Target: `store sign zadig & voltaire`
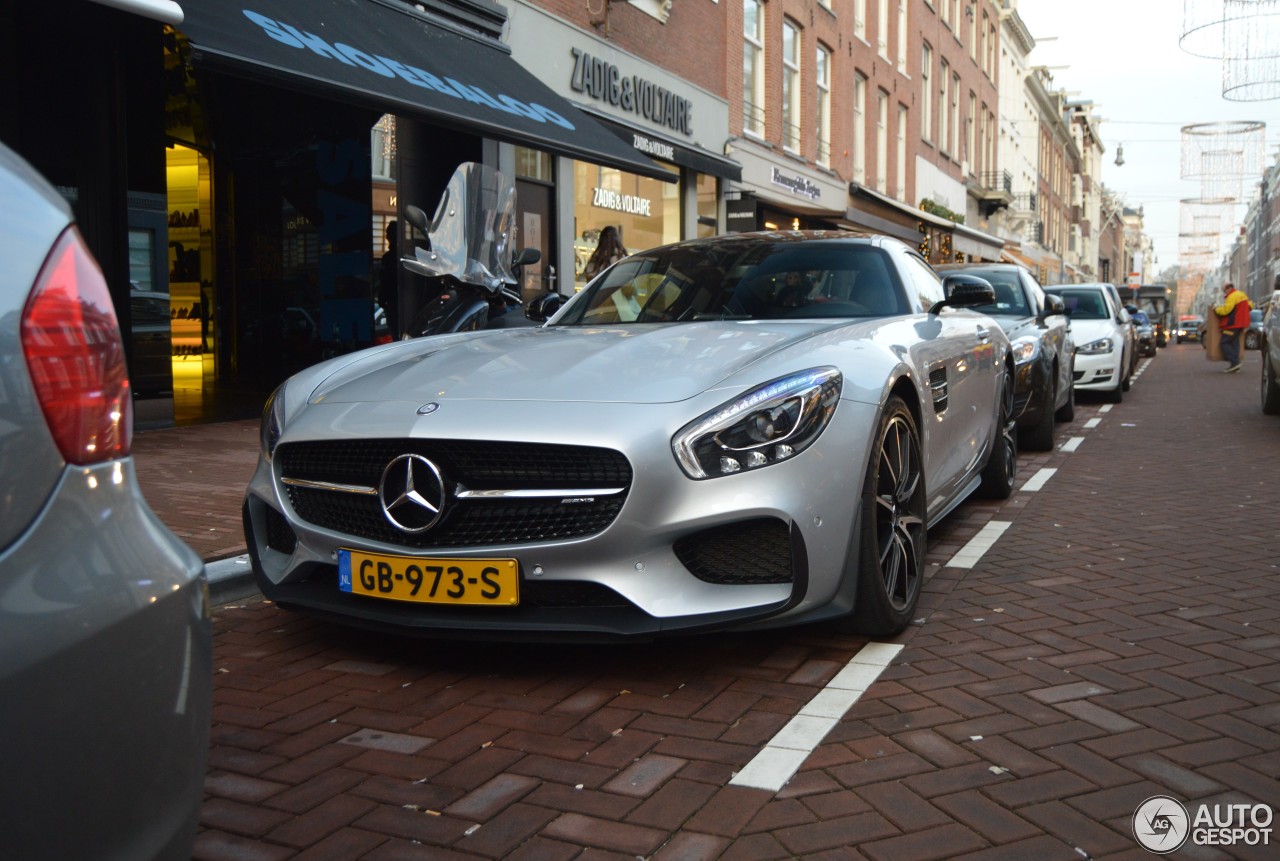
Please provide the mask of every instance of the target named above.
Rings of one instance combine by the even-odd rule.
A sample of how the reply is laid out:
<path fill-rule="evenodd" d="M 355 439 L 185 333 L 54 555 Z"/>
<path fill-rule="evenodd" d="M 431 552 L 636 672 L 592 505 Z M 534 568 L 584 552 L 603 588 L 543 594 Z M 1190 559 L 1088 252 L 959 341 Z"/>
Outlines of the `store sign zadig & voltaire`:
<path fill-rule="evenodd" d="M 570 85 L 572 90 L 628 112 L 637 114 L 647 120 L 687 135 L 692 135 L 692 101 L 637 75 L 623 75 L 617 65 L 589 54 L 577 48 L 571 48 L 574 64 Z"/>
<path fill-rule="evenodd" d="M 652 203 L 650 199 L 641 196 L 623 194 L 607 189 L 596 187 L 593 190 L 593 206 L 645 217 L 651 216 Z"/>

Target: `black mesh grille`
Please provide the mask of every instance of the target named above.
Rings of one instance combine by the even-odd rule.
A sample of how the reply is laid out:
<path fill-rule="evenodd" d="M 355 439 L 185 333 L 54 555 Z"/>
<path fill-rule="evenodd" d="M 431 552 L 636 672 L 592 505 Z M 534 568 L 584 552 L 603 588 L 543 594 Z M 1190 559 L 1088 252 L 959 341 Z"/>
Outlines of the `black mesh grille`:
<path fill-rule="evenodd" d="M 262 506 L 265 510 L 267 545 L 272 549 L 285 554 L 292 554 L 296 547 L 297 537 L 283 516 L 273 508 L 269 506 Z"/>
<path fill-rule="evenodd" d="M 449 440 L 373 439 L 283 444 L 277 451 L 284 477 L 376 487 L 386 466 L 399 455 L 412 453 L 424 455 L 440 466 L 448 478 L 473 489 L 553 487 L 557 488 L 618 487 L 630 485 L 632 472 L 624 455 L 611 449 L 568 445 Z"/>
<path fill-rule="evenodd" d="M 719 526 L 682 538 L 674 544 L 676 555 L 689 571 L 703 581 L 720 584 L 792 583 L 791 546 L 787 524 L 774 518 L 762 518 Z"/>
<path fill-rule="evenodd" d="M 631 470 L 625 457 L 613 450 L 578 446 L 431 440 L 363 440 L 289 444 L 279 448 L 283 477 L 377 488 L 385 467 L 400 454 L 420 453 L 438 465 L 448 484 L 459 483 L 470 489 L 555 489 L 567 491 L 630 486 Z M 378 497 L 290 485 L 286 487 L 292 506 L 303 520 L 321 527 L 372 540 L 416 548 L 487 546 L 578 538 L 602 531 L 617 517 L 627 493 L 563 502 L 560 496 L 543 499 L 511 499 L 489 498 L 450 500 L 441 521 L 425 533 L 405 534 L 386 519 Z"/>

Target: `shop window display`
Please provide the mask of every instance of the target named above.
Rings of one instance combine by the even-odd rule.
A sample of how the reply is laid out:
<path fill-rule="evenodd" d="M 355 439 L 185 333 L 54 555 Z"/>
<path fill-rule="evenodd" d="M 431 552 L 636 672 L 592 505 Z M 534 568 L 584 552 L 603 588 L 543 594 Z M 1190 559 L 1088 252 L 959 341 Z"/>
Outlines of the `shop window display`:
<path fill-rule="evenodd" d="M 664 182 L 585 162 L 575 162 L 574 256 L 575 290 L 580 290 L 587 281 L 585 270 L 599 242 L 604 227 L 613 226 L 628 252 L 632 253 L 678 241 L 681 237 L 680 184 Z M 674 172 L 679 172 L 675 166 L 664 165 Z"/>

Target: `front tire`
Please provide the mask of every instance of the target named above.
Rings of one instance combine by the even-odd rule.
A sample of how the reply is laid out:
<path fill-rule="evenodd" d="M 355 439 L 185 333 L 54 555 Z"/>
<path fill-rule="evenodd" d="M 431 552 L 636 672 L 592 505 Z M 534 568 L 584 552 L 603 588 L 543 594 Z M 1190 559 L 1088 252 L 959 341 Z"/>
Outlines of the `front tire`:
<path fill-rule="evenodd" d="M 1277 377 L 1269 356 L 1264 352 L 1262 364 L 1261 404 L 1263 413 L 1270 415 L 1280 415 L 1280 381 Z"/>
<path fill-rule="evenodd" d="M 904 629 L 913 618 L 922 585 L 927 540 L 925 487 L 919 436 L 913 416 L 900 397 L 891 396 L 880 419 L 875 448 L 867 468 L 861 499 L 857 596 L 852 621 L 853 630 L 871 636 L 894 635 Z"/>
<path fill-rule="evenodd" d="M 1055 419 L 1060 422 L 1069 422 L 1073 420 L 1075 414 L 1074 369 L 1069 383 L 1068 394 L 1066 401 L 1055 413 Z"/>
<path fill-rule="evenodd" d="M 1034 451 L 1048 451 L 1053 450 L 1055 418 L 1053 408 L 1057 398 L 1057 373 L 1055 369 L 1051 382 L 1052 390 L 1047 401 L 1042 406 L 1040 418 L 1034 426 L 1026 430 L 1021 434 L 1020 441 L 1025 448 Z"/>
<path fill-rule="evenodd" d="M 988 461 L 981 474 L 980 494 L 986 498 L 1007 499 L 1012 493 L 1017 473 L 1017 445 L 1016 422 L 1013 417 L 1014 397 L 1012 375 L 1006 370 L 1002 377 L 997 432 Z"/>

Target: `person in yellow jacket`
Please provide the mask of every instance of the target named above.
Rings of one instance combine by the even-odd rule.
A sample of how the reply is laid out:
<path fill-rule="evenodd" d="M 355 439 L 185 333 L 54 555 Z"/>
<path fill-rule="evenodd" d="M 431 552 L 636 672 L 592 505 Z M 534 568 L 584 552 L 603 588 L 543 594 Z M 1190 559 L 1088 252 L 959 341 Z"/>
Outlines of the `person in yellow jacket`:
<path fill-rule="evenodd" d="M 1242 366 L 1240 347 L 1242 333 L 1250 325 L 1251 304 L 1245 294 L 1235 288 L 1232 282 L 1223 284 L 1224 298 L 1223 304 L 1214 307 L 1213 311 L 1218 316 L 1221 333 L 1221 347 L 1223 358 L 1229 363 L 1224 373 L 1239 372 Z"/>

